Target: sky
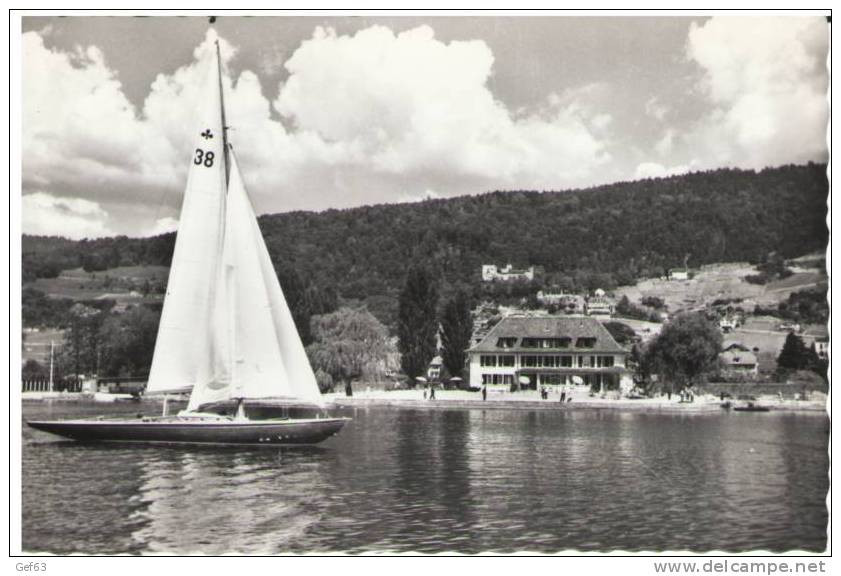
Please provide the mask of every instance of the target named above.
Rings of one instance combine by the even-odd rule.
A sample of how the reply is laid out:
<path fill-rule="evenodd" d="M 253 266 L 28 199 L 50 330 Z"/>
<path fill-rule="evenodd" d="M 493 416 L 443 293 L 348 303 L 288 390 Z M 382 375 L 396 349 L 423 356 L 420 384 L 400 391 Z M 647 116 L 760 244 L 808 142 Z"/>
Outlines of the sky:
<path fill-rule="evenodd" d="M 826 160 L 828 27 L 822 17 L 568 17 L 564 16 L 378 17 L 272 16 L 219 18 L 213 26 L 201 17 L 83 17 L 24 17 L 22 28 L 22 225 L 24 233 L 84 238 L 116 235 L 147 236 L 175 229 L 190 159 L 200 88 L 215 38 L 221 42 L 224 64 L 226 110 L 230 133 L 256 212 L 270 213 L 413 201 L 503 190 L 561 190 L 724 167 L 756 168 Z"/>

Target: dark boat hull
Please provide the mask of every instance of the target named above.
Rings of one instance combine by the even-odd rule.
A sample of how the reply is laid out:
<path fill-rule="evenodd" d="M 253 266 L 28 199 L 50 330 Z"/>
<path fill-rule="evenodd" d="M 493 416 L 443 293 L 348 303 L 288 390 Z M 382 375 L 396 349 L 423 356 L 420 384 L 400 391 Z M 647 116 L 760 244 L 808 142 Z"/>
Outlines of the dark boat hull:
<path fill-rule="evenodd" d="M 740 412 L 769 412 L 771 408 L 767 407 L 751 406 L 744 407 L 734 407 L 733 410 Z"/>
<path fill-rule="evenodd" d="M 318 443 L 338 433 L 349 419 L 345 418 L 298 419 L 250 421 L 221 420 L 195 421 L 162 418 L 150 419 L 132 420 L 89 420 L 31 421 L 26 423 L 33 428 L 79 441 L 208 444 L 257 445 L 298 444 L 313 444 Z"/>

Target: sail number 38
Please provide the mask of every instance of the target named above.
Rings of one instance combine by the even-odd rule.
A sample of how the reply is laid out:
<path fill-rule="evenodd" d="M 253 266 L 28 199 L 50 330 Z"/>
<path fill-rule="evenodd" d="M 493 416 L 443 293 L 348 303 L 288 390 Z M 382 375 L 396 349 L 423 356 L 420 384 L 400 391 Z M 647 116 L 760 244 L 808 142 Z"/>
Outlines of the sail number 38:
<path fill-rule="evenodd" d="M 212 167 L 214 162 L 214 156 L 215 156 L 213 151 L 205 151 L 201 149 L 196 149 L 195 153 L 194 164 L 198 165 L 202 165 L 202 164 L 206 167 Z"/>

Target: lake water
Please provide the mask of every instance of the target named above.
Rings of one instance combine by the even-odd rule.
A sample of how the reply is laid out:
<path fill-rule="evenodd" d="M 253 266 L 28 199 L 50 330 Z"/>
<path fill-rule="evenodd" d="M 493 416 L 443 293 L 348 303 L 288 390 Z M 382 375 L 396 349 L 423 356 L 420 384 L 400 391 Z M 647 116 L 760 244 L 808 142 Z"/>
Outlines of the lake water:
<path fill-rule="evenodd" d="M 26 428 L 23 433 L 23 550 L 62 553 L 288 553 L 347 551 L 440 552 L 606 550 L 800 550 L 823 551 L 826 546 L 829 423 L 826 417 L 777 413 L 684 415 L 646 414 L 583 410 L 531 411 L 366 408 L 343 411 L 355 419 L 337 436 L 314 448 L 168 447 L 77 444 Z M 157 409 L 152 405 L 90 406 L 58 404 L 24 404 L 24 418 L 58 417 Z"/>

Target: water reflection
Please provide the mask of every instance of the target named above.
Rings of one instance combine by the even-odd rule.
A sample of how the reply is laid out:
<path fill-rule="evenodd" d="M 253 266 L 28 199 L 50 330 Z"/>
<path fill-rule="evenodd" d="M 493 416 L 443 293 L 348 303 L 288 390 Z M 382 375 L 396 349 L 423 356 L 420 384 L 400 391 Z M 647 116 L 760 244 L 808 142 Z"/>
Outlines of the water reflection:
<path fill-rule="evenodd" d="M 371 409 L 348 411 L 354 419 L 340 435 L 313 449 L 127 446 L 65 443 L 41 433 L 25 429 L 23 452 L 23 541 L 26 551 L 110 553 L 264 553 L 385 550 L 431 552 L 606 550 L 823 550 L 826 544 L 827 438 L 825 419 L 780 414 L 679 416 L 652 414 L 621 414 L 576 410 L 527 412 Z"/>

